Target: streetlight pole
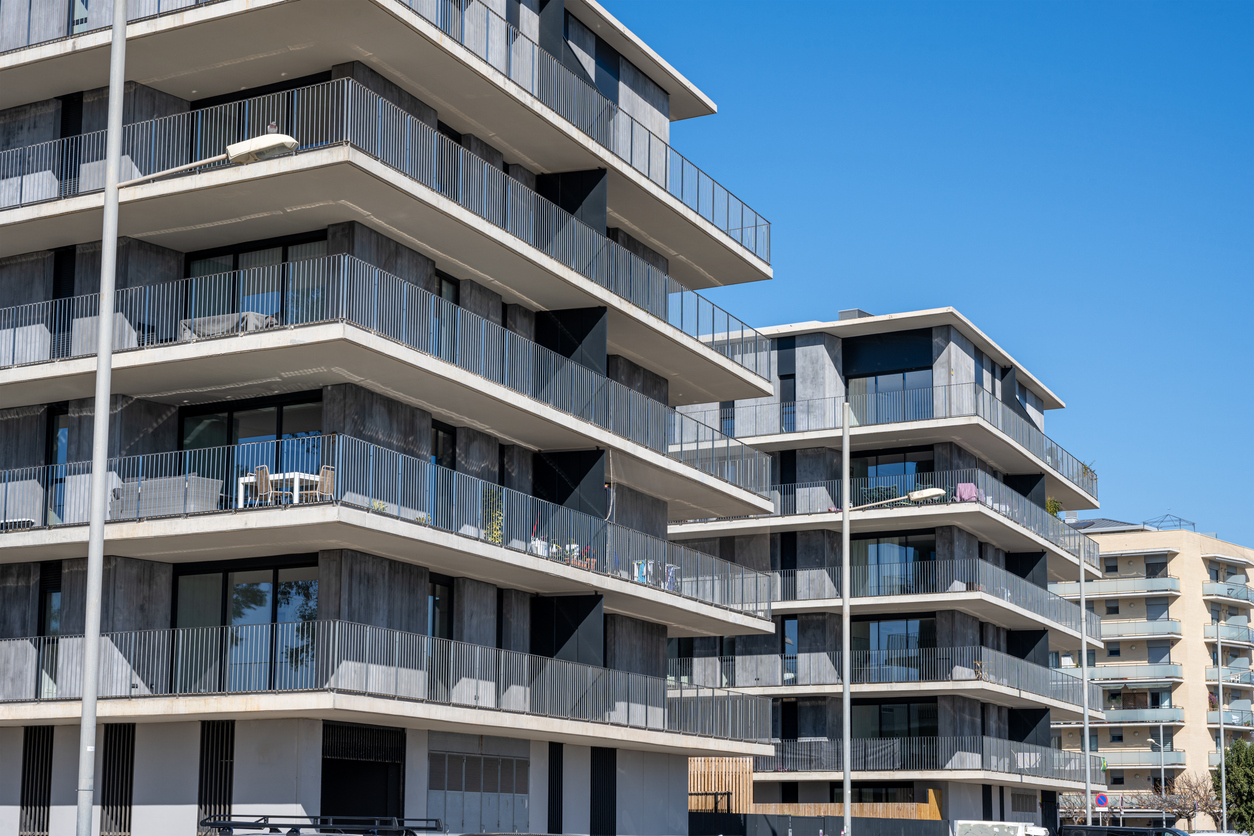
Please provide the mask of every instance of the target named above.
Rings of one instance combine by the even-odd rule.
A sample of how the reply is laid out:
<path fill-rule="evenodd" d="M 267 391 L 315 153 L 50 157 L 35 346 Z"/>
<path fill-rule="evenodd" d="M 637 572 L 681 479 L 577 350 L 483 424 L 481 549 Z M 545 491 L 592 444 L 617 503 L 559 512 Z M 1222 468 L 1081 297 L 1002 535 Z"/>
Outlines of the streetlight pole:
<path fill-rule="evenodd" d="M 1158 745 L 1160 753 L 1160 800 L 1163 828 L 1167 827 L 1166 819 L 1165 800 L 1166 791 L 1165 776 L 1165 745 L 1164 726 L 1160 722 L 1159 727 L 1160 735 Z"/>
<path fill-rule="evenodd" d="M 850 515 L 851 501 L 850 472 L 850 436 L 851 408 L 847 398 L 842 405 L 842 470 L 841 493 L 842 519 L 841 536 L 842 686 L 842 704 L 843 836 L 852 836 L 851 727 L 851 624 L 850 611 L 851 577 Z"/>
<path fill-rule="evenodd" d="M 1082 748 L 1085 783 L 1085 807 L 1086 825 L 1092 825 L 1092 801 L 1090 736 L 1089 675 L 1087 657 L 1087 626 L 1086 573 L 1084 557 L 1082 553 L 1079 557 L 1079 581 L 1081 616 L 1080 625 L 1081 648 L 1083 737 Z"/>
<path fill-rule="evenodd" d="M 1226 802 L 1226 757 L 1225 734 L 1225 718 L 1223 688 L 1223 676 L 1224 658 L 1223 653 L 1222 630 L 1223 623 L 1219 622 L 1216 626 L 1217 648 L 1218 656 L 1217 677 L 1219 723 L 1219 734 L 1221 781 L 1221 803 L 1222 825 L 1223 832 L 1228 830 Z"/>
<path fill-rule="evenodd" d="M 122 144 L 127 14 L 127 0 L 113 0 L 113 14 L 108 96 L 105 181 L 97 328 L 97 360 L 93 412 L 93 440 L 89 503 L 89 528 L 83 648 L 83 681 L 82 685 L 76 823 L 76 836 L 92 836 L 97 719 L 97 704 L 104 538 L 106 507 L 108 449 L 117 251 L 120 168 Z"/>

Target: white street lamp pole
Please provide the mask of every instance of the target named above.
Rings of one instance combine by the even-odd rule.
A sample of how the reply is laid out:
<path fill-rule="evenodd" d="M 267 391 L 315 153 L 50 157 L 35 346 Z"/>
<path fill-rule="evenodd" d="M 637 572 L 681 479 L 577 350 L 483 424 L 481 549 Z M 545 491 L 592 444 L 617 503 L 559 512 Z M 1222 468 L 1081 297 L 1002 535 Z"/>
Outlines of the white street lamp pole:
<path fill-rule="evenodd" d="M 852 836 L 851 727 L 851 620 L 850 616 L 851 570 L 850 524 L 849 517 L 851 505 L 850 470 L 850 436 L 851 408 L 847 398 L 842 404 L 842 470 L 841 493 L 842 518 L 841 535 L 841 601 L 842 621 L 841 628 L 842 658 L 842 708 L 843 836 Z"/>
<path fill-rule="evenodd" d="M 1087 643 L 1088 634 L 1087 630 L 1086 569 L 1084 557 L 1082 553 L 1079 557 L 1079 581 L 1081 616 L 1081 647 L 1083 734 L 1082 748 L 1085 783 L 1085 807 L 1086 825 L 1092 825 L 1092 801 L 1090 733 L 1089 676 L 1087 657 L 1088 650 Z"/>
<path fill-rule="evenodd" d="M 1216 624 L 1217 650 L 1218 654 L 1217 663 L 1217 675 L 1219 726 L 1220 761 L 1221 779 L 1221 802 L 1222 828 L 1225 833 L 1228 829 L 1226 801 L 1226 759 L 1224 693 L 1223 688 L 1224 663 L 1222 633 L 1223 621 Z"/>
<path fill-rule="evenodd" d="M 85 613 L 76 825 L 76 836 L 92 836 L 96 742 L 98 674 L 107 472 L 116 273 L 119 200 L 119 181 L 122 143 L 127 13 L 127 0 L 114 0 L 108 96 L 105 181 L 97 328 L 97 361 L 93 413 L 93 441 L 89 504 L 89 531 L 85 601 Z"/>

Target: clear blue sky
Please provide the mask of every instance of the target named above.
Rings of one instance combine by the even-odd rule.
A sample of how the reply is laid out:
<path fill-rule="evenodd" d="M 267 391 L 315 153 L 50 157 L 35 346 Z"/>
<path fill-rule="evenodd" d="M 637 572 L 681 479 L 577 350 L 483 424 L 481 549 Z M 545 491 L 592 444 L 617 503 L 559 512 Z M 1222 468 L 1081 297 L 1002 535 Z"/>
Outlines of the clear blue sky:
<path fill-rule="evenodd" d="M 671 144 L 773 222 L 774 282 L 709 291 L 710 298 L 755 326 L 836 317 L 837 309 L 859 307 L 878 314 L 952 304 L 1060 395 L 1068 408 L 1047 414 L 1046 432 L 1100 474 L 1101 513 L 1136 523 L 1171 511 L 1233 542 L 1254 547 L 1254 238 L 1254 3 L 1243 0 L 990 2 L 663 0 L 604 0 L 607 7 L 717 102 L 720 114 L 673 124 Z"/>

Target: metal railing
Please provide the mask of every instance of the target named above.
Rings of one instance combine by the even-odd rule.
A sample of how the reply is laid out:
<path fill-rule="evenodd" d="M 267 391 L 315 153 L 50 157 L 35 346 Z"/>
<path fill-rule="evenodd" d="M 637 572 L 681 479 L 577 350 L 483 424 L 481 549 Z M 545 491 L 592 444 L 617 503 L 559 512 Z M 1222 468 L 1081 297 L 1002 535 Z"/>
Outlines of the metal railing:
<path fill-rule="evenodd" d="M 1254 712 L 1247 710 L 1240 710 L 1228 709 L 1223 712 L 1225 726 L 1234 726 L 1249 727 L 1254 726 Z M 1207 712 L 1207 724 L 1219 725 L 1219 710 L 1211 710 Z"/>
<path fill-rule="evenodd" d="M 134 520 L 208 513 L 237 513 L 246 509 L 316 502 L 335 503 L 445 531 L 600 574 L 616 577 L 724 608 L 770 617 L 770 577 L 727 561 L 407 455 L 343 435 L 315 435 L 281 440 L 109 459 L 107 520 Z M 88 520 L 90 462 L 0 471 L 0 532 L 84 523 Z M 265 493 L 258 467 L 268 467 L 271 493 Z"/>
<path fill-rule="evenodd" d="M 1243 666 L 1225 665 L 1222 669 L 1224 684 L 1249 685 L 1254 684 L 1254 672 L 1249 668 L 1249 659 L 1243 659 L 1247 663 Z M 1205 680 L 1217 682 L 1220 674 L 1220 669 L 1213 664 L 1205 669 Z M 1238 661 L 1234 659 L 1229 661 Z"/>
<path fill-rule="evenodd" d="M 909 682 L 942 682 L 977 681 L 1014 689 L 1078 706 L 1082 704 L 1083 690 L 1078 679 L 993 649 L 976 646 L 970 647 L 922 648 L 881 651 L 854 651 L 851 660 L 852 684 L 889 684 Z M 669 659 L 668 677 L 680 682 L 733 688 L 835 685 L 841 682 L 841 653 L 837 651 L 816 651 L 791 654 L 749 655 Z M 1100 705 L 1101 689 L 1090 682 L 1089 691 L 1090 705 Z"/>
<path fill-rule="evenodd" d="M 345 143 L 423 185 L 760 376 L 769 374 L 769 339 L 522 184 L 355 81 L 342 79 L 124 126 L 121 179 L 126 180 L 219 155 L 229 143 L 264 134 L 271 123 L 300 142 L 297 152 Z M 0 152 L 0 208 L 53 200 L 103 189 L 105 132 L 101 131 Z M 190 174 L 228 164 L 218 163 L 184 172 Z"/>
<path fill-rule="evenodd" d="M 901 507 L 889 501 L 897 498 L 903 506 L 938 505 L 977 503 L 1010 520 L 1093 566 L 1099 566 L 1099 549 L 1095 541 L 1076 530 L 983 470 L 977 468 L 851 479 L 851 506 L 885 502 L 884 508 Z M 841 504 L 840 480 L 825 481 L 772 486 L 771 490 L 776 515 L 786 516 L 828 513 L 839 513 Z M 942 488 L 945 495 L 918 503 L 909 502 L 907 493 L 926 488 Z"/>
<path fill-rule="evenodd" d="M 1068 781 L 1084 781 L 1083 753 L 1054 749 L 1050 747 L 980 736 L 948 737 L 853 738 L 851 765 L 852 771 L 929 771 L 977 770 Z M 843 767 L 841 740 L 814 740 L 810 741 L 777 741 L 775 756 L 758 756 L 754 758 L 754 772 L 840 772 Z M 1092 756 L 1091 773 L 1099 776 L 1101 768 L 1100 757 Z"/>
<path fill-rule="evenodd" d="M 1173 707 L 1166 708 L 1106 708 L 1104 711 L 1106 723 L 1113 725 L 1137 723 L 1184 723 L 1184 713 L 1183 708 Z"/>
<path fill-rule="evenodd" d="M 1099 666 L 1089 665 L 1089 676 L 1090 680 L 1150 682 L 1183 678 L 1182 664 L 1177 663 L 1164 663 L 1160 664 L 1134 664 L 1118 665 L 1104 664 Z M 1078 680 L 1081 676 L 1081 669 L 1077 666 L 1070 666 L 1056 669 Z"/>
<path fill-rule="evenodd" d="M 119 290 L 115 297 L 114 351 L 122 351 L 223 337 L 265 333 L 268 329 L 346 321 L 451 363 L 747 490 L 765 494 L 770 476 L 770 456 L 703 425 L 669 407 L 404 280 L 348 255 L 331 256 Z M 0 309 L 0 367 L 95 355 L 99 295 L 87 295 Z"/>
<path fill-rule="evenodd" d="M 851 597 L 861 597 L 982 592 L 1023 608 L 1076 632 L 1080 631 L 1080 606 L 987 561 L 973 558 L 851 566 Z M 832 600 L 840 597 L 840 566 L 830 566 L 772 572 L 774 602 Z M 1096 613 L 1086 613 L 1089 636 L 1100 636 L 1101 621 Z"/>
<path fill-rule="evenodd" d="M 1222 627 L 1222 637 L 1225 642 L 1234 642 L 1246 644 L 1254 643 L 1254 636 L 1248 626 L 1232 624 L 1216 624 L 1212 623 L 1204 625 L 1204 639 L 1208 641 L 1216 641 L 1218 630 Z"/>
<path fill-rule="evenodd" d="M 667 191 L 745 249 L 769 264 L 771 259 L 771 224 L 650 130 L 479 0 L 397 0 L 505 75 L 590 138 Z M 24 0 L 29 10 L 16 9 L 15 16 L 20 18 L 0 34 L 0 53 L 109 28 L 112 12 L 112 0 L 95 0 L 82 21 L 69 21 L 77 0 Z M 170 14 L 222 0 L 128 0 L 128 21 Z M 66 7 L 61 15 L 54 13 L 58 1 Z M 6 0 L 6 7 L 19 4 L 23 0 Z"/>
<path fill-rule="evenodd" d="M 1221 597 L 1246 602 L 1254 601 L 1254 590 L 1242 583 L 1205 582 L 1203 586 L 1203 596 Z"/>
<path fill-rule="evenodd" d="M 1132 750 L 1105 750 L 1101 752 L 1100 756 L 1108 768 L 1112 767 L 1116 768 L 1133 766 L 1154 767 L 1161 765 L 1169 767 L 1176 766 L 1184 766 L 1186 761 L 1185 752 L 1173 750 L 1169 743 L 1166 750 L 1161 752 L 1156 748 L 1151 748 Z"/>
<path fill-rule="evenodd" d="M 849 398 L 855 426 L 874 425 L 976 416 L 1003 432 L 1074 485 L 1096 499 L 1098 495 L 1098 480 L 1095 471 L 1052 440 L 1026 418 L 978 384 L 970 383 L 853 396 Z M 766 435 L 841 429 L 844 397 L 789 402 L 769 401 L 743 401 L 728 410 L 714 405 L 691 413 L 710 425 L 726 427 L 724 431 L 741 438 Z"/>
<path fill-rule="evenodd" d="M 1132 619 L 1122 620 L 1108 620 L 1101 620 L 1101 627 L 1100 634 L 1093 634 L 1105 639 L 1123 637 L 1143 637 L 1173 635 L 1182 635 L 1181 622 L 1173 619 L 1141 620 Z"/>
<path fill-rule="evenodd" d="M 1128 593 L 1152 595 L 1166 593 L 1179 593 L 1181 589 L 1180 579 L 1170 576 L 1162 576 L 1154 578 L 1137 577 L 1133 578 L 1103 578 L 1086 581 L 1086 597 L 1100 597 Z M 1050 582 L 1050 590 L 1061 596 L 1070 598 L 1079 596 L 1079 581 Z"/>
<path fill-rule="evenodd" d="M 769 736 L 769 700 L 723 690 L 687 685 L 654 677 L 343 621 L 305 621 L 288 623 L 105 633 L 101 639 L 99 695 L 104 698 L 323 691 L 348 692 L 407 700 L 738 740 L 762 740 Z M 0 681 L 0 701 L 68 700 L 82 698 L 83 637 L 63 636 L 0 640 L 0 667 L 6 674 Z"/>

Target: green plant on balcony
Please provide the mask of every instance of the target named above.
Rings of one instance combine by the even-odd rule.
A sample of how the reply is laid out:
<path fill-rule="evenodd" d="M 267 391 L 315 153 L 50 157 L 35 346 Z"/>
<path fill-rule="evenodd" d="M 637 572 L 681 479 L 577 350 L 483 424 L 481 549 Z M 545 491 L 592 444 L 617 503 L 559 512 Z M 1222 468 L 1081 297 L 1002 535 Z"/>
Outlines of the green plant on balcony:
<path fill-rule="evenodd" d="M 482 496 L 482 514 L 481 518 L 484 522 L 483 535 L 485 540 L 496 545 L 503 545 L 504 540 L 503 533 L 503 491 L 497 486 L 485 486 Z"/>
<path fill-rule="evenodd" d="M 1096 473 L 1094 468 L 1095 464 L 1095 459 L 1093 462 L 1085 463 L 1081 462 L 1080 465 L 1082 477 L 1086 479 L 1096 479 Z"/>
<path fill-rule="evenodd" d="M 379 513 L 385 513 L 387 510 L 387 505 L 385 501 L 377 499 L 371 501 L 371 511 Z"/>
<path fill-rule="evenodd" d="M 1060 501 L 1052 497 L 1048 497 L 1046 503 L 1046 509 L 1049 514 L 1055 517 L 1058 517 L 1062 513 L 1064 509 Z"/>

